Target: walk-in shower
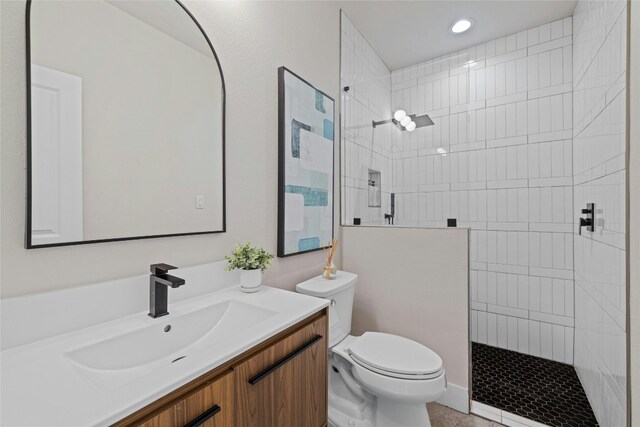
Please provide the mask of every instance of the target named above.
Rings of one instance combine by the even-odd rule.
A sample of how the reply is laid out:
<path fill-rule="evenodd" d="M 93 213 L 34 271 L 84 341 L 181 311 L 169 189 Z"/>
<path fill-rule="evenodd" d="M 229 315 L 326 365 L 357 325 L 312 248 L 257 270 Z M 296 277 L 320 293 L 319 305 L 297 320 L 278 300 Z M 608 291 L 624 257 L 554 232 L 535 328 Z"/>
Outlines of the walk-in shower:
<path fill-rule="evenodd" d="M 622 1 L 590 2 L 579 0 L 572 14 L 491 39 L 470 41 L 466 48 L 391 71 L 346 14 L 342 18 L 341 87 L 351 88 L 341 96 L 341 168 L 342 224 L 346 226 L 465 227 L 470 230 L 469 251 L 470 334 L 473 345 L 473 410 L 491 419 L 525 423 L 526 419 L 550 425 L 625 425 L 627 398 L 624 247 L 624 175 L 626 2 Z M 574 404 L 556 405 L 552 415 L 540 408 L 552 394 L 535 381 L 510 387 L 513 400 L 525 402 L 507 407 L 486 390 L 501 388 L 500 382 L 512 378 L 506 364 L 501 372 L 500 359 L 551 374 L 560 372 L 568 394 L 557 390 L 558 401 L 570 402 L 574 391 L 580 389 Z M 375 185 L 380 191 L 380 205 L 370 204 L 371 171 L 376 171 Z"/>

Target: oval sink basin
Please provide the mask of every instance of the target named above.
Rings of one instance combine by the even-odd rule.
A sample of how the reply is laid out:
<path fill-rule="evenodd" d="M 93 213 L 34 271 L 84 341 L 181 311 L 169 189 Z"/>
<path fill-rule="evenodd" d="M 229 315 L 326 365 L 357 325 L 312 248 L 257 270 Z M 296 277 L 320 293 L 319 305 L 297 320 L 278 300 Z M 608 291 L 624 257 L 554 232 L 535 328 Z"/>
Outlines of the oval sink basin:
<path fill-rule="evenodd" d="M 66 354 L 69 359 L 82 368 L 94 371 L 118 371 L 125 370 L 129 371 L 141 368 L 146 372 L 155 365 L 163 366 L 180 359 L 192 352 L 220 342 L 228 334 L 237 333 L 277 313 L 276 312 L 234 300 L 229 300 L 179 315 L 155 319 L 152 325 L 129 332 L 123 333 L 72 351 Z"/>

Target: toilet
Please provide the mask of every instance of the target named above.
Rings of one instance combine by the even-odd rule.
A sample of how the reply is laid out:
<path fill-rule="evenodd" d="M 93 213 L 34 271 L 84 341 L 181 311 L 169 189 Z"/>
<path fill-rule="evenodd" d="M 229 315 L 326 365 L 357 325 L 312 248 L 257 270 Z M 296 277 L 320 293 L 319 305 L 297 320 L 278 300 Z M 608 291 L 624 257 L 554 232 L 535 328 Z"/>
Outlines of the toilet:
<path fill-rule="evenodd" d="M 354 294 L 358 275 L 340 270 L 334 280 L 325 280 L 320 275 L 297 285 L 298 293 L 330 300 L 329 319 L 329 426 L 338 427 L 422 427 L 431 426 L 425 404 L 436 400 L 445 394 L 447 384 L 442 359 L 426 346 L 397 335 L 375 332 L 366 332 L 360 336 L 350 336 Z"/>

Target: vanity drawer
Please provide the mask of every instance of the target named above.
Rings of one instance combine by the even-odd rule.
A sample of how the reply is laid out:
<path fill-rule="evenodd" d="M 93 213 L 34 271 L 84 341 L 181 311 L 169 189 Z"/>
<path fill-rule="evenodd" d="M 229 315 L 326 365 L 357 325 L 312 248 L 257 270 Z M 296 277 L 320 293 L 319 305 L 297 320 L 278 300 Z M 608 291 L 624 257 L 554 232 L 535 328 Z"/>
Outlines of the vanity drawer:
<path fill-rule="evenodd" d="M 225 427 L 232 426 L 234 413 L 233 389 L 234 373 L 230 372 L 223 376 L 201 387 L 183 399 L 178 401 L 151 418 L 140 424 L 141 427 L 181 427 L 185 426 L 194 427 L 198 426 L 207 427 Z"/>
<path fill-rule="evenodd" d="M 272 427 L 319 427 L 325 425 L 327 418 L 327 316 L 323 315 L 234 367 L 236 386 L 236 414 L 235 425 L 239 427 L 249 426 Z"/>

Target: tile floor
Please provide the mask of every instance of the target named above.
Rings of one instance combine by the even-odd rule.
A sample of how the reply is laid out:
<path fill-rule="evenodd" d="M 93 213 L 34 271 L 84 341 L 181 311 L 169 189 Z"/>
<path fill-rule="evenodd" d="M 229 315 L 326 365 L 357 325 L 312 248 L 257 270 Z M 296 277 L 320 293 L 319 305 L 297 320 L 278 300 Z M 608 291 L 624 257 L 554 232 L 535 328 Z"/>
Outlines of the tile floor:
<path fill-rule="evenodd" d="M 503 422 L 506 415 L 518 421 L 515 425 L 529 425 L 568 426 L 589 427 L 598 425 L 588 400 L 573 366 L 486 345 L 473 343 L 472 350 L 472 364 L 473 400 L 497 409 Z M 527 418 L 538 423 L 525 423 Z"/>

